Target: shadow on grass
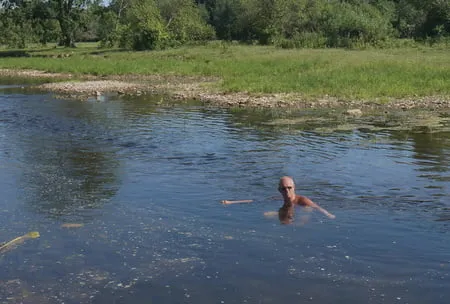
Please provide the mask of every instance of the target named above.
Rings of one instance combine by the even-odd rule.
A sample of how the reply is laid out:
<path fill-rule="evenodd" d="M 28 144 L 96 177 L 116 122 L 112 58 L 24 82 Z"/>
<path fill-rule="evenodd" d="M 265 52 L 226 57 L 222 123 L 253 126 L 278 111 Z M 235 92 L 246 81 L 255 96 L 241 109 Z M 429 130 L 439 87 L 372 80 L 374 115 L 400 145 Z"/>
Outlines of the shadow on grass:
<path fill-rule="evenodd" d="M 0 51 L 0 58 L 15 57 L 36 57 L 41 56 L 37 53 L 46 52 L 47 52 L 55 50 L 54 48 L 49 48 L 45 49 L 41 49 L 21 50 L 6 50 Z"/>
<path fill-rule="evenodd" d="M 47 58 L 60 58 L 69 57 L 76 54 L 81 55 L 89 55 L 104 56 L 113 53 L 117 53 L 126 52 L 130 50 L 124 49 L 103 49 L 92 51 L 77 51 L 74 49 L 69 52 L 61 52 L 61 49 L 49 48 L 47 49 L 25 50 L 8 50 L 0 51 L 0 58 L 26 58 L 30 57 Z"/>
<path fill-rule="evenodd" d="M 0 58 L 13 57 L 31 57 L 31 55 L 29 53 L 29 52 L 21 50 L 9 50 L 7 51 L 0 51 Z"/>
<path fill-rule="evenodd" d="M 131 50 L 125 49 L 99 49 L 99 50 L 87 52 L 84 54 L 97 55 L 106 55 L 110 53 L 115 53 L 128 52 Z"/>

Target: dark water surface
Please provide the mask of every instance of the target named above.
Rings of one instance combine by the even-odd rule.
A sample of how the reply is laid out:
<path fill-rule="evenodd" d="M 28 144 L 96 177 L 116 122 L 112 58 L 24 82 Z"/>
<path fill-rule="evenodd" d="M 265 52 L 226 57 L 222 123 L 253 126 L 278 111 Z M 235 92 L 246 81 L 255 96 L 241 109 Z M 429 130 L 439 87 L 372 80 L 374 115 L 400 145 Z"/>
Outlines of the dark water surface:
<path fill-rule="evenodd" d="M 148 97 L 139 100 L 71 101 L 55 99 L 50 95 L 26 95 L 9 88 L 0 93 L 0 243 L 32 231 L 40 232 L 40 238 L 29 240 L 0 255 L 0 303 L 450 303 L 450 133 L 444 117 L 438 124 L 442 129 L 436 129 L 436 121 L 426 120 L 432 131 L 424 133 L 422 128 L 402 129 L 379 118 L 361 128 L 361 122 L 339 121 L 354 128 L 341 128 L 337 123 L 305 118 L 303 113 L 292 113 L 295 119 L 286 122 L 287 115 L 273 112 L 217 109 L 191 105 L 166 106 Z M 294 175 L 299 192 L 311 198 L 337 216 L 331 220 L 316 212 L 297 211 L 294 225 L 281 225 L 277 218 L 266 218 L 264 212 L 277 210 L 282 202 L 269 198 L 275 195 L 278 178 L 283 175 Z M 224 199 L 256 199 L 252 204 L 223 206 L 218 202 Z M 63 223 L 84 224 L 78 228 L 62 228 Z"/>

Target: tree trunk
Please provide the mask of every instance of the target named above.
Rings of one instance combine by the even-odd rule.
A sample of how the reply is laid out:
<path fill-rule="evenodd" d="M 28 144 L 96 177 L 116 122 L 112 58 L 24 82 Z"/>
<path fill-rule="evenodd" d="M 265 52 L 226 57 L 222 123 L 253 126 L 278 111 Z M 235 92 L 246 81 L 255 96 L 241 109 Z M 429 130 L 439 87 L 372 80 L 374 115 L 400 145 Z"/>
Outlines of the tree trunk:
<path fill-rule="evenodd" d="M 71 18 L 71 13 L 73 4 L 73 0 L 58 0 L 58 20 L 61 30 L 62 36 L 60 42 L 61 45 L 67 47 L 75 47 L 74 34 L 75 27 Z"/>

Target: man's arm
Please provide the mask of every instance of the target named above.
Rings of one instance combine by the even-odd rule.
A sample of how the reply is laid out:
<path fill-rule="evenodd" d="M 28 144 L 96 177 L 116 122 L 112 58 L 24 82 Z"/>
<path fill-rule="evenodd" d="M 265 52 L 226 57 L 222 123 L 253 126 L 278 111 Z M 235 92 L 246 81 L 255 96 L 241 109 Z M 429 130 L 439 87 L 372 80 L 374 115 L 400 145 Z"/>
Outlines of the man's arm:
<path fill-rule="evenodd" d="M 298 196 L 300 205 L 302 205 L 310 207 L 318 210 L 329 218 L 334 219 L 335 217 L 336 216 L 330 213 L 326 210 L 318 205 L 308 198 L 304 196 Z"/>
<path fill-rule="evenodd" d="M 252 200 L 236 200 L 232 201 L 228 200 L 222 200 L 221 203 L 225 205 L 231 204 L 242 203 L 250 203 L 254 201 Z"/>

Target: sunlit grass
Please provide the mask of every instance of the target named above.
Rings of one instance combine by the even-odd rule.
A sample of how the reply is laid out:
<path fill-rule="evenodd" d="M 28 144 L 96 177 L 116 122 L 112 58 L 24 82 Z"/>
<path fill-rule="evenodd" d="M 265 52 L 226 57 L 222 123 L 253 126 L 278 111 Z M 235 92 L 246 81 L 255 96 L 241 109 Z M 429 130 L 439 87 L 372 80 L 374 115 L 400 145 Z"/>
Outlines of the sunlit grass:
<path fill-rule="evenodd" d="M 156 74 L 165 75 L 212 76 L 221 78 L 220 89 L 226 91 L 243 91 L 253 93 L 272 93 L 289 92 L 300 93 L 307 97 L 334 96 L 341 98 L 372 98 L 441 95 L 450 95 L 450 53 L 447 49 L 429 48 L 424 47 L 418 48 L 371 50 L 317 49 L 303 49 L 287 50 L 261 46 L 249 46 L 221 43 L 216 43 L 203 46 L 193 46 L 161 51 L 135 52 L 105 49 L 98 49 L 95 44 L 81 44 L 75 49 L 67 49 L 51 47 L 22 50 L 30 57 L 15 57 L 3 56 L 0 61 L 0 68 L 35 69 L 51 72 L 65 72 L 77 75 L 90 74 L 102 76 L 136 74 L 141 75 Z"/>

